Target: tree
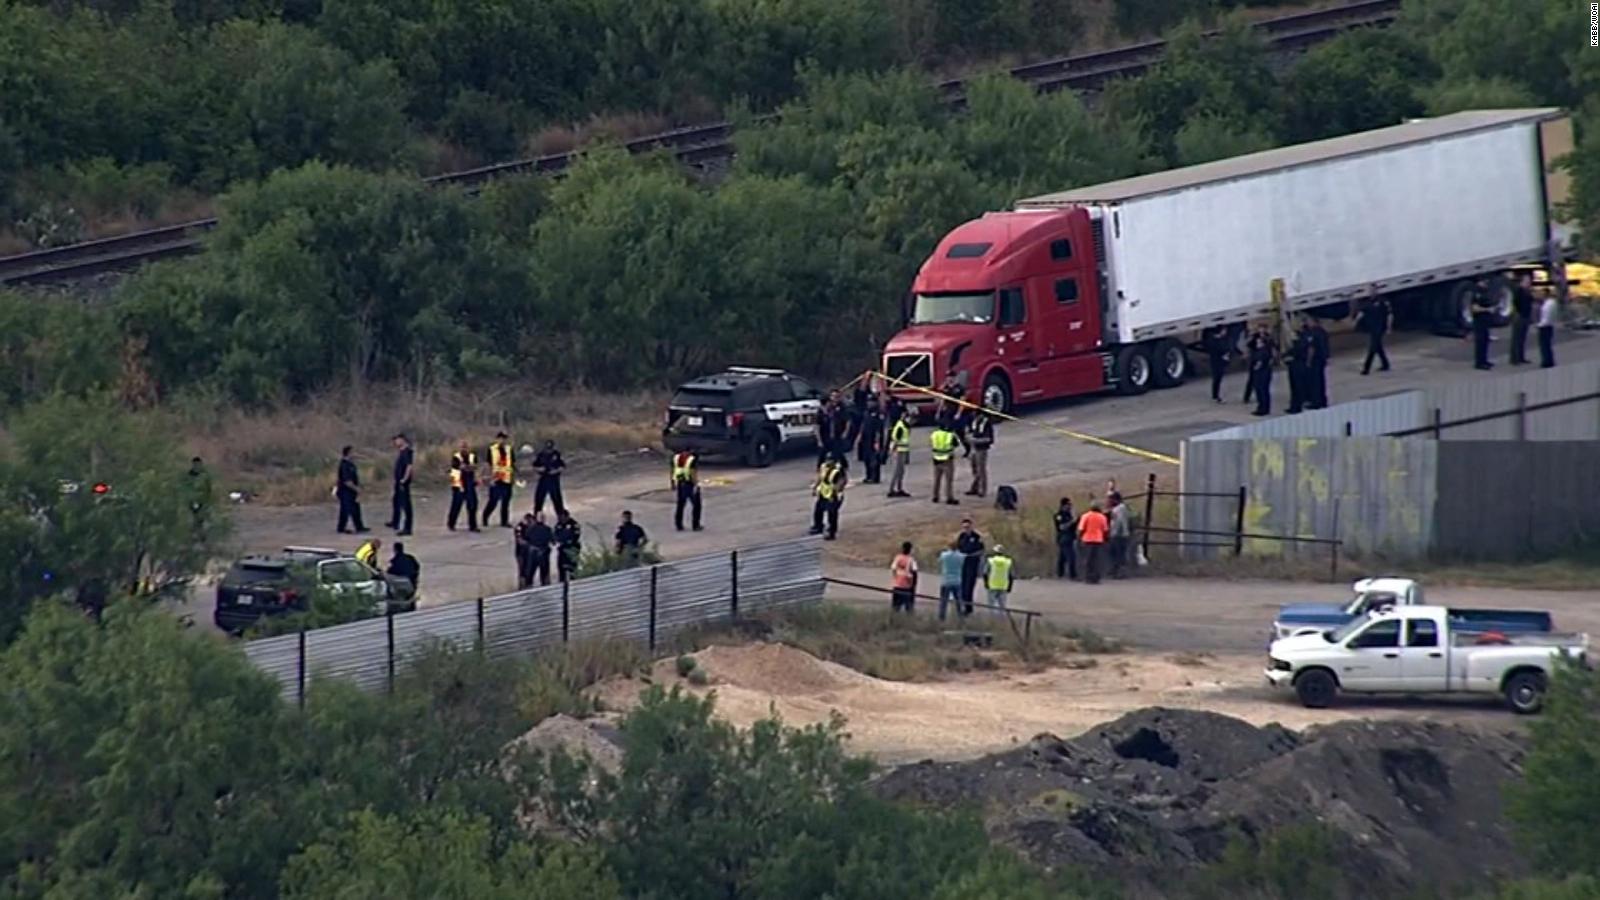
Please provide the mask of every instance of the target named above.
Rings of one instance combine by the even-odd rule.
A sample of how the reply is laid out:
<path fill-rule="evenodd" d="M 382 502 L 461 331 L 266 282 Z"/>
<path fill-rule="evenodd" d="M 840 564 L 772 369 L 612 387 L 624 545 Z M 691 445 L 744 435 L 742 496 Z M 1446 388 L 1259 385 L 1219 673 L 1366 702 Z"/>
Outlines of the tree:
<path fill-rule="evenodd" d="M 1276 133 L 1276 82 L 1268 66 L 1261 38 L 1241 19 L 1233 18 L 1214 36 L 1206 36 L 1197 25 L 1187 24 L 1168 34 L 1166 55 L 1143 77 L 1114 84 L 1107 94 L 1111 117 L 1138 120 L 1150 147 L 1171 164 L 1177 162 L 1175 135 L 1192 118 L 1207 117 L 1226 121 L 1236 133 Z"/>
<path fill-rule="evenodd" d="M 1406 118 L 1420 115 L 1424 108 L 1417 89 L 1439 75 L 1423 46 L 1401 30 L 1357 29 L 1312 49 L 1293 66 L 1285 80 L 1283 93 L 1282 136 L 1286 142 L 1297 143 L 1398 124 Z"/>
<path fill-rule="evenodd" d="M 596 852 L 558 844 L 539 854 L 527 843 L 497 844 L 488 821 L 455 811 L 425 808 L 404 817 L 380 816 L 368 810 L 354 815 L 347 826 L 291 858 L 285 871 L 283 896 L 290 899 L 338 896 L 349 900 L 409 898 L 441 900 L 523 900 L 532 896 L 552 900 L 603 900 L 622 897 L 615 881 Z"/>
<path fill-rule="evenodd" d="M 33 600 L 64 593 L 93 606 L 134 591 L 146 595 L 182 586 L 210 554 L 212 546 L 226 535 L 226 522 L 206 514 L 215 498 L 197 494 L 197 488 L 165 424 L 154 416 L 128 413 L 103 397 L 56 396 L 20 410 L 10 425 L 11 444 L 0 458 L 0 505 L 8 511 L 0 517 L 0 574 L 6 606 L 0 617 L 0 642 L 9 637 Z M 100 482 L 110 489 L 96 494 L 91 487 Z"/>
<path fill-rule="evenodd" d="M 1550 685 L 1544 714 L 1532 724 L 1532 748 L 1525 761 L 1523 782 L 1511 785 L 1508 812 L 1517 833 L 1541 871 L 1557 875 L 1586 875 L 1600 878 L 1600 784 L 1593 776 L 1600 767 L 1600 749 L 1594 738 L 1600 731 L 1600 673 L 1568 664 L 1558 669 Z"/>
<path fill-rule="evenodd" d="M 162 613 L 130 609 L 110 615 L 104 628 L 57 604 L 43 604 L 30 619 L 20 638 L 0 654 L 0 677 L 8 687 L 0 701 L 0 825 L 0 891 L 29 896 L 49 890 L 60 896 L 160 896 L 221 897 L 227 884 L 235 896 L 269 897 L 277 866 L 272 844 L 292 839 L 294 825 L 277 824 L 260 802 L 273 789 L 274 729 L 281 703 L 277 684 L 234 652 L 184 633 L 176 619 Z"/>
<path fill-rule="evenodd" d="M 116 381 L 116 350 L 122 341 L 109 317 L 90 305 L 67 301 L 43 303 L 20 293 L 0 291 L 0 406 L 15 408 L 30 400 L 57 392 L 77 396 L 107 389 Z"/>
<path fill-rule="evenodd" d="M 712 701 L 653 688 L 623 723 L 624 763 L 614 776 L 559 756 L 523 766 L 524 776 L 541 785 L 560 823 L 582 839 L 600 841 L 625 893 L 666 898 L 722 896 L 773 898 L 827 896 L 850 900 L 975 896 L 970 874 L 1008 858 L 987 846 L 980 824 L 971 817 L 920 813 L 876 799 L 865 788 L 871 764 L 847 756 L 840 743 L 841 722 L 800 730 L 784 728 L 777 720 L 761 721 L 744 733 L 712 717 Z M 1008 872 L 1007 881 L 1029 897 L 1029 879 Z M 944 885 L 965 883 L 969 889 L 937 893 Z"/>
<path fill-rule="evenodd" d="M 1275 143 L 1270 135 L 1254 129 L 1241 130 L 1232 120 L 1216 116 L 1204 115 L 1189 119 L 1174 137 L 1175 162 L 1180 165 L 1194 165 L 1256 152 L 1272 148 Z"/>
<path fill-rule="evenodd" d="M 468 350 L 501 357 L 514 351 L 516 333 L 529 314 L 526 272 L 507 244 L 480 227 L 482 212 L 458 194 L 431 190 L 407 178 L 310 164 L 229 193 L 222 201 L 221 223 L 203 260 L 154 269 L 131 280 L 117 304 L 124 331 L 146 339 L 151 372 L 163 390 L 181 386 L 202 375 L 215 379 L 234 396 L 256 405 L 299 396 L 339 380 L 358 384 L 374 378 L 418 377 L 429 361 L 441 360 L 447 375 L 458 371 Z"/>
<path fill-rule="evenodd" d="M 1400 24 L 1428 44 L 1432 55 L 1447 77 L 1458 80 L 1467 78 L 1502 79 L 1523 85 L 1544 103 L 1570 105 L 1581 99 L 1568 75 L 1582 48 L 1572 38 L 1572 5 L 1562 0 L 1534 0 L 1519 4 L 1507 4 L 1490 0 L 1405 0 Z"/>

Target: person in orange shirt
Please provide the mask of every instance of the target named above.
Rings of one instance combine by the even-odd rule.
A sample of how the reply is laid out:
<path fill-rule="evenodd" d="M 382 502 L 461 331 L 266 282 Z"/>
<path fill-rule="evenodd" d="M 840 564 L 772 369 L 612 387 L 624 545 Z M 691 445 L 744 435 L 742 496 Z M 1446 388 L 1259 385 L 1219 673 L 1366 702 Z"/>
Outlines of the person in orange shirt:
<path fill-rule="evenodd" d="M 1109 523 L 1103 512 L 1100 501 L 1094 501 L 1078 521 L 1078 537 L 1084 548 L 1084 583 L 1099 584 L 1109 529 Z"/>
<path fill-rule="evenodd" d="M 908 541 L 902 543 L 900 553 L 894 557 L 891 566 L 892 583 L 891 602 L 892 611 L 904 611 L 908 613 L 913 611 L 916 583 L 918 572 L 917 562 L 912 554 L 913 544 Z"/>

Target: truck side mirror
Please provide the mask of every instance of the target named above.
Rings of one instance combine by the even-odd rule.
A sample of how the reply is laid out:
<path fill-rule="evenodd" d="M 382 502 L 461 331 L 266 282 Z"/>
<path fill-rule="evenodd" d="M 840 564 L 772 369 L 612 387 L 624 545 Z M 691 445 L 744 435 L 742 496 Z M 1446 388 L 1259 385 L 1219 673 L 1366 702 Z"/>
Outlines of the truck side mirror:
<path fill-rule="evenodd" d="M 903 294 L 900 300 L 900 326 L 903 328 L 910 324 L 912 313 L 913 295 L 908 292 Z"/>

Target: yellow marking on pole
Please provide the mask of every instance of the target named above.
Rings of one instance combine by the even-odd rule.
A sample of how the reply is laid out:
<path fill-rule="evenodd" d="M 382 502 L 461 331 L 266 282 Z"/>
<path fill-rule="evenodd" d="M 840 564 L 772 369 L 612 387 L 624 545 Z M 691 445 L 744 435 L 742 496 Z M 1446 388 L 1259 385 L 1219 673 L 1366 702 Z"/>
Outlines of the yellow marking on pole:
<path fill-rule="evenodd" d="M 1175 457 L 1109 439 L 1048 424 L 1024 420 L 1011 415 L 988 409 L 964 400 L 954 400 L 932 390 L 913 385 L 880 371 L 873 374 L 896 386 L 954 403 L 966 408 L 977 410 L 982 409 L 992 416 L 1052 432 L 1071 439 L 1130 455 L 1158 462 L 1177 465 L 1180 461 Z"/>

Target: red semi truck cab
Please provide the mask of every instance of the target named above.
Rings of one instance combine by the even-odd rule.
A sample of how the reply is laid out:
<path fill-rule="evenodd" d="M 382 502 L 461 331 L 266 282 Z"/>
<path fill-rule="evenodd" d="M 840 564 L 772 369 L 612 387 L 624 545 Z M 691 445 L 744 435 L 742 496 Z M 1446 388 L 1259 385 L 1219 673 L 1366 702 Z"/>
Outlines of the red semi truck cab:
<path fill-rule="evenodd" d="M 1115 345 L 1106 325 L 1104 243 L 1098 239 L 1099 225 L 1083 207 L 990 213 L 955 228 L 941 242 L 914 279 L 909 323 L 887 343 L 883 356 L 883 372 L 916 387 L 935 389 L 954 371 L 965 379 L 968 399 L 1005 412 L 1019 404 L 1102 390 L 1117 379 Z M 909 403 L 924 404 L 930 398 L 901 385 L 890 389 Z"/>

